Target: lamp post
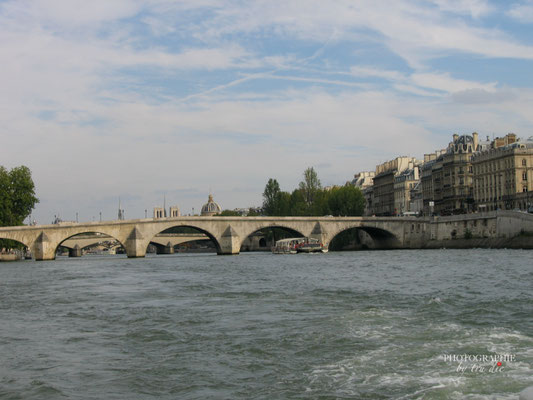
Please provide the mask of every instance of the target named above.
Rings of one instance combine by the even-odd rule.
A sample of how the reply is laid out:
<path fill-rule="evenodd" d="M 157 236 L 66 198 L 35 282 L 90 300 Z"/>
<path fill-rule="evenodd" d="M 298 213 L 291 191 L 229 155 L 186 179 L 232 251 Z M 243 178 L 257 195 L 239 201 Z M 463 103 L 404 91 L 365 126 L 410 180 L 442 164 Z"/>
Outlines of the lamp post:
<path fill-rule="evenodd" d="M 529 191 L 530 190 L 526 190 L 526 211 L 528 211 L 530 206 Z"/>
<path fill-rule="evenodd" d="M 501 172 L 498 176 L 498 188 L 500 193 L 498 194 L 500 195 L 498 199 L 500 201 L 500 205 L 499 203 L 498 208 L 499 208 L 503 207 L 505 209 L 501 203 L 503 199 L 503 195 L 502 180 L 502 175 Z"/>
<path fill-rule="evenodd" d="M 529 182 L 527 182 L 526 193 L 526 205 L 527 203 L 526 211 L 529 212 L 533 212 L 530 201 L 530 197 L 529 192 L 530 194 L 529 186 Z"/>

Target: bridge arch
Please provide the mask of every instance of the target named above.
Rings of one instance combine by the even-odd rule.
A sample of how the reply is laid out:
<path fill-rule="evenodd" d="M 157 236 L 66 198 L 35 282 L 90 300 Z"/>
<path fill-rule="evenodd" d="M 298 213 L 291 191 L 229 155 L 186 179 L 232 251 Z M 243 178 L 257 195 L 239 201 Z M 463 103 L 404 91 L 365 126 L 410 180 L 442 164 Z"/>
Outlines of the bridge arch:
<path fill-rule="evenodd" d="M 87 248 L 95 245 L 100 243 L 111 242 L 117 242 L 118 246 L 116 243 L 109 247 L 109 249 L 112 248 L 121 247 L 125 249 L 124 243 L 120 240 L 108 232 L 104 232 L 99 230 L 92 230 L 88 229 L 88 230 L 78 232 L 71 234 L 67 237 L 64 238 L 55 246 L 54 253 L 55 254 L 61 246 L 65 247 L 69 249 L 69 255 L 74 256 L 81 256 L 81 251 Z M 71 246 L 65 246 L 64 243 L 77 237 L 83 237 L 83 235 L 103 235 L 99 241 L 97 238 L 92 238 L 87 240 L 86 243 L 81 242 L 75 250 L 75 245 Z M 79 249 L 79 253 L 75 252 Z"/>
<path fill-rule="evenodd" d="M 356 225 L 343 227 L 330 235 L 329 246 L 344 233 L 349 231 L 360 232 L 364 232 L 368 237 L 357 233 L 356 239 L 361 249 L 387 249 L 400 247 L 400 242 L 397 236 L 392 232 L 383 228 L 358 224 Z M 367 241 L 370 237 L 371 242 Z"/>
<path fill-rule="evenodd" d="M 0 234 L 0 250 L 4 247 L 10 243 L 2 243 L 2 241 L 10 241 L 19 243 L 28 248 L 31 248 L 31 243 L 27 243 L 26 240 L 24 240 L 18 237 L 19 236 L 12 235 Z"/>
<path fill-rule="evenodd" d="M 27 252 L 30 247 L 25 243 L 19 240 L 8 237 L 10 235 L 2 235 L 0 238 L 0 261 L 11 261 L 29 257 L 29 254 Z"/>
<path fill-rule="evenodd" d="M 253 248 L 253 243 L 250 239 L 255 234 L 262 231 L 271 231 L 273 235 L 268 235 L 258 240 L 260 249 L 266 250 L 270 250 L 270 246 L 272 246 L 276 240 L 282 239 L 286 237 L 305 237 L 303 233 L 287 224 L 278 224 L 269 222 L 263 226 L 250 229 L 244 233 L 241 239 L 240 251 L 248 251 Z M 280 231 L 288 233 L 282 237 L 278 237 Z M 260 246 L 262 242 L 265 246 Z"/>
<path fill-rule="evenodd" d="M 154 241 L 154 239 L 157 235 L 168 232 L 174 228 L 186 228 L 191 229 L 195 231 L 194 233 L 201 233 L 205 235 L 214 245 L 217 253 L 221 253 L 221 245 L 217 239 L 212 233 L 207 230 L 203 229 L 199 226 L 193 224 L 179 223 L 174 223 L 176 224 L 165 225 L 163 230 L 159 228 L 155 233 L 152 232 L 147 245 L 147 250 L 149 245 L 154 245 L 158 250 L 158 254 L 160 250 L 164 250 L 166 246 L 162 246 L 161 244 Z M 207 240 L 199 238 L 195 240 Z M 160 252 L 164 254 L 164 251 Z"/>

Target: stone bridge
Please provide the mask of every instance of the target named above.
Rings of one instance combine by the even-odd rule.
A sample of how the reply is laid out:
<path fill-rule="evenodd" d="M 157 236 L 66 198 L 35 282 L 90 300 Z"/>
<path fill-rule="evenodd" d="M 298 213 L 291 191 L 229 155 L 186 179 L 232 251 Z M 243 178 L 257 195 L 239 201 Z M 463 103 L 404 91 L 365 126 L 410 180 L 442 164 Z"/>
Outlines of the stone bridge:
<path fill-rule="evenodd" d="M 186 217 L 128 220 L 85 223 L 63 223 L 56 225 L 0 227 L 0 239 L 11 239 L 22 243 L 30 249 L 36 260 L 54 260 L 58 246 L 73 236 L 85 233 L 99 233 L 110 236 L 120 242 L 125 249 L 128 257 L 144 257 L 149 244 L 154 241 L 154 237 L 167 229 L 175 227 L 192 227 L 206 235 L 214 242 L 218 254 L 239 254 L 242 243 L 248 236 L 261 229 L 274 227 L 283 228 L 303 236 L 316 238 L 326 246 L 340 233 L 348 229 L 357 228 L 365 232 L 373 241 L 373 248 L 381 249 L 404 248 L 424 248 L 430 240 L 454 239 L 468 232 L 479 237 L 509 237 L 524 231 L 533 232 L 533 216 L 523 213 L 504 211 L 470 214 L 464 216 L 423 218 L 407 217 L 209 217 Z"/>

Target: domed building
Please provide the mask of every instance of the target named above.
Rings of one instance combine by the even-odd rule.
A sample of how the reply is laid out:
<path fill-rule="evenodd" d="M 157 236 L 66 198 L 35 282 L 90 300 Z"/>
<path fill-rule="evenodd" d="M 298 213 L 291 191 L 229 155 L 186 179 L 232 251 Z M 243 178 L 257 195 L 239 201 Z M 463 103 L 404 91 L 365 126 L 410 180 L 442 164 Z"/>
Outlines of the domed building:
<path fill-rule="evenodd" d="M 220 206 L 213 200 L 213 196 L 210 194 L 208 198 L 208 202 L 202 206 L 201 212 L 201 216 L 212 216 L 218 214 L 220 214 L 222 210 Z"/>

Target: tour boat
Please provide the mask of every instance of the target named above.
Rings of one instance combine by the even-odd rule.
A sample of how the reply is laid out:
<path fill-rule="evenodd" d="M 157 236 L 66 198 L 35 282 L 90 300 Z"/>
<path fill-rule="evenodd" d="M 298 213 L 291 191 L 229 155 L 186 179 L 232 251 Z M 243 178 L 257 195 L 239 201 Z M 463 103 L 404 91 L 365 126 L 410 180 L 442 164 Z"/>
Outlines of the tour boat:
<path fill-rule="evenodd" d="M 276 241 L 275 246 L 272 247 L 272 254 L 297 254 L 296 247 L 299 243 L 302 243 L 305 238 L 293 238 L 283 239 Z"/>
<path fill-rule="evenodd" d="M 287 254 L 308 253 L 312 253 L 316 252 L 327 253 L 328 249 L 321 243 L 316 239 L 312 238 L 304 237 L 299 237 L 295 238 L 290 238 L 278 240 L 272 248 L 272 253 L 277 254 Z"/>
<path fill-rule="evenodd" d="M 315 243 L 315 241 L 311 241 L 304 243 L 303 243 L 296 248 L 297 253 L 326 253 L 329 251 L 328 250 L 323 244 L 318 242 L 318 239 Z"/>

